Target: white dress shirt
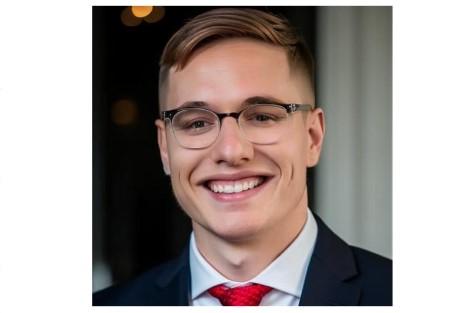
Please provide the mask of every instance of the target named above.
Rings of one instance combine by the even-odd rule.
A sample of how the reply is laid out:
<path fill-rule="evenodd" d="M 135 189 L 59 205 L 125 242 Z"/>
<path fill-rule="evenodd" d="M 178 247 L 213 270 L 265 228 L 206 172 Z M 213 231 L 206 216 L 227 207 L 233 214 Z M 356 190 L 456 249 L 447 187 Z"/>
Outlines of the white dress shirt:
<path fill-rule="evenodd" d="M 194 233 L 191 234 L 190 247 L 191 293 L 189 296 L 189 304 L 195 306 L 221 306 L 219 300 L 208 293 L 208 289 L 219 284 L 223 284 L 228 287 L 235 287 L 257 283 L 274 288 L 262 298 L 260 305 L 298 306 L 301 295 L 307 270 L 316 240 L 318 231 L 316 221 L 308 208 L 306 223 L 296 239 L 270 264 L 260 273 L 255 277 L 246 282 L 238 282 L 232 281 L 226 278 L 214 269 L 203 257 L 198 250 L 196 245 Z"/>

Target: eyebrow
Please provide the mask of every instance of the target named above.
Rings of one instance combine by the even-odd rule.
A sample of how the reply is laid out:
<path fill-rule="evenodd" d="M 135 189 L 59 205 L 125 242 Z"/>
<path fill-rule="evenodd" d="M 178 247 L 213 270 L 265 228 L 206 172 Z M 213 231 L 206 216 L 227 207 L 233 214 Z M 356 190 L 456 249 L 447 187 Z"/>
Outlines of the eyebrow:
<path fill-rule="evenodd" d="M 245 104 L 249 105 L 256 104 L 284 104 L 284 103 L 276 98 L 267 96 L 256 96 L 248 98 L 242 103 Z"/>
<path fill-rule="evenodd" d="M 266 104 L 283 104 L 285 103 L 281 101 L 276 98 L 268 96 L 254 96 L 246 99 L 242 102 L 242 105 Z M 208 102 L 202 101 L 187 101 L 178 106 L 176 109 L 191 108 L 208 108 L 211 106 Z"/>
<path fill-rule="evenodd" d="M 209 105 L 207 102 L 201 101 L 187 101 L 178 106 L 176 109 L 190 108 L 194 108 L 199 107 L 197 108 L 209 107 Z"/>

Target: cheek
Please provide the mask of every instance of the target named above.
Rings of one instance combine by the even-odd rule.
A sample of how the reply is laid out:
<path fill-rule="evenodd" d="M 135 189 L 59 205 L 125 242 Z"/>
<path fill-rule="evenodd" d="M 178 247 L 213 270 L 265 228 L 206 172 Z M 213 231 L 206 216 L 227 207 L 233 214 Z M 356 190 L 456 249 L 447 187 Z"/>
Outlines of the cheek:
<path fill-rule="evenodd" d="M 299 140 L 301 139 L 293 137 L 291 138 L 287 138 L 277 145 L 269 146 L 261 148 L 261 152 L 267 160 L 272 162 L 279 172 L 281 183 L 288 185 L 296 183 L 296 179 L 300 179 L 304 176 L 305 178 L 306 168 L 306 157 L 304 140 Z"/>
<path fill-rule="evenodd" d="M 193 215 L 193 210 L 191 211 L 189 209 L 194 207 L 192 184 L 190 178 L 192 174 L 195 167 L 195 163 L 193 158 L 187 157 L 187 153 L 176 153 L 172 154 L 171 165 L 171 183 L 173 192 L 176 199 L 181 208 L 189 215 Z"/>
<path fill-rule="evenodd" d="M 280 157 L 280 161 L 282 173 L 285 179 L 289 181 L 289 184 L 293 184 L 297 187 L 301 185 L 301 181 L 305 184 L 306 168 L 306 158 L 307 154 L 305 141 L 302 136 L 296 136 L 287 140 L 285 146 L 286 148 L 282 150 Z"/>
<path fill-rule="evenodd" d="M 191 179 L 195 170 L 203 159 L 205 157 L 200 155 L 200 153 L 195 153 L 198 151 L 193 151 L 184 149 L 178 146 L 173 146 L 169 150 L 171 173 L 171 180 L 173 189 L 177 196 L 184 197 L 188 194 L 187 190 L 190 190 L 192 184 Z"/>

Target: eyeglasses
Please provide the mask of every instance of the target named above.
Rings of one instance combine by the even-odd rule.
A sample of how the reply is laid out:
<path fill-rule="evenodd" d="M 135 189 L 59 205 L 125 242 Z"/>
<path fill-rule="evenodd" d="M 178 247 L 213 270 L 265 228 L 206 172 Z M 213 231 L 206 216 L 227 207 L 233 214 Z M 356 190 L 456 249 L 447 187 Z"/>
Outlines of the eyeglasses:
<path fill-rule="evenodd" d="M 221 128 L 222 120 L 226 117 L 232 117 L 236 119 L 241 130 L 245 138 L 251 142 L 257 144 L 271 144 L 275 143 L 287 132 L 290 114 L 297 111 L 307 111 L 312 110 L 312 106 L 307 104 L 253 104 L 238 112 L 223 113 L 219 113 L 203 108 L 183 108 L 161 112 L 160 118 L 165 121 L 167 120 L 171 122 L 173 132 L 177 141 L 182 147 L 190 149 L 200 149 L 205 148 L 213 144 L 218 137 Z"/>

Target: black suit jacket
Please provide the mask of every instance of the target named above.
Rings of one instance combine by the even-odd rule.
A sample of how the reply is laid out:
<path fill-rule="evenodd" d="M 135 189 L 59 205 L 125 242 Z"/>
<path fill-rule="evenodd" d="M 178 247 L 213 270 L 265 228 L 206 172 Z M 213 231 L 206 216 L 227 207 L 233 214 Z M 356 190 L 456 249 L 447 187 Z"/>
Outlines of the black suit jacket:
<path fill-rule="evenodd" d="M 315 216 L 318 226 L 318 236 L 308 269 L 300 301 L 300 306 L 338 305 L 336 306 L 376 305 L 387 306 L 392 305 L 392 264 L 390 260 L 365 250 L 348 245 L 330 230 L 321 219 Z M 125 306 L 130 305 L 144 306 L 155 305 L 185 306 L 189 305 L 190 276 L 189 257 L 188 244 L 179 258 L 157 267 L 143 274 L 129 283 L 122 285 L 111 287 L 93 294 L 93 305 Z"/>

